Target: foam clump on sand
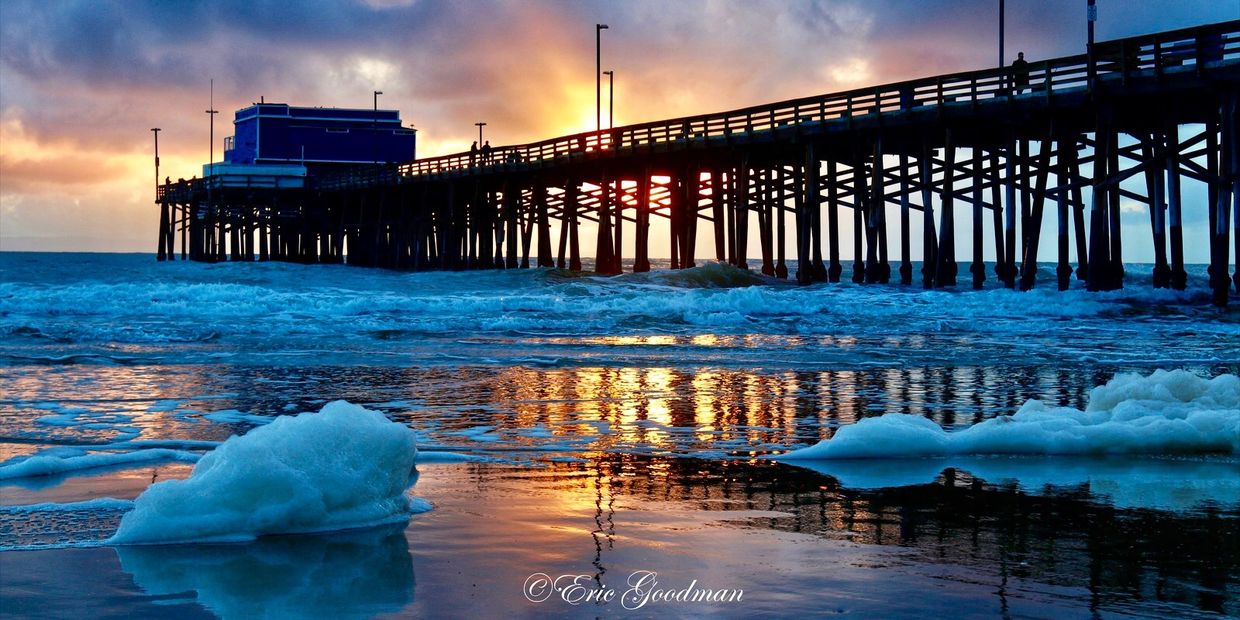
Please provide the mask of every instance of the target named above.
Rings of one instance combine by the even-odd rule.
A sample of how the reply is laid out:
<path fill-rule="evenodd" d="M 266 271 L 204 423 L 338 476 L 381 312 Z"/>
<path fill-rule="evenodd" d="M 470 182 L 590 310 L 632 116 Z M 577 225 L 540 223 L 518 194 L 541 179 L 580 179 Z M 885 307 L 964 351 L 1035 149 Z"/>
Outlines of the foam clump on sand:
<path fill-rule="evenodd" d="M 40 454 L 19 460 L 11 461 L 0 464 L 0 480 L 5 480 L 44 476 L 69 475 L 88 470 L 168 461 L 195 462 L 199 458 L 198 454 L 181 450 L 155 448 L 118 453 L 81 454 L 77 453 L 66 456 L 55 454 Z"/>
<path fill-rule="evenodd" d="M 1183 370 L 1158 370 L 1147 376 L 1120 373 L 1105 385 L 1092 389 L 1086 410 L 1049 405 L 1038 400 L 1029 400 L 1014 414 L 990 419 L 956 432 L 948 432 L 928 418 L 905 414 L 887 414 L 841 428 L 833 438 L 774 458 L 781 460 L 812 459 L 893 458 L 933 456 L 997 454 L 1041 455 L 1240 453 L 1240 376 L 1226 374 L 1208 380 Z"/>
<path fill-rule="evenodd" d="M 189 478 L 153 484 L 135 500 L 134 510 L 125 514 L 111 544 L 249 541 L 263 535 L 317 532 L 365 527 L 403 521 L 414 511 L 404 493 L 416 476 L 414 466 L 417 456 L 414 430 L 388 420 L 382 414 L 340 400 L 326 404 L 320 412 L 279 418 L 242 436 L 233 436 L 197 462 Z"/>

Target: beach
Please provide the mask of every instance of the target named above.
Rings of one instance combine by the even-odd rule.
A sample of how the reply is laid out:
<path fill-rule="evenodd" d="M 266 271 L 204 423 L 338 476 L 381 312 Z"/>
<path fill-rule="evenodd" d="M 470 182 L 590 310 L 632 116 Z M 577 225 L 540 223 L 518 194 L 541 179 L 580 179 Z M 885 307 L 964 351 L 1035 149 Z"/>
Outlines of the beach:
<path fill-rule="evenodd" d="M 1240 614 L 1240 459 L 1234 451 L 1240 315 L 1210 307 L 1205 285 L 1178 292 L 1148 287 L 1149 265 L 1128 265 L 1128 288 L 1096 295 L 1085 291 L 933 290 L 842 284 L 798 286 L 719 264 L 609 278 L 550 269 L 425 273 L 284 264 L 156 263 L 151 255 L 5 253 L 0 258 L 0 605 L 12 616 L 273 617 L 798 617 L 829 614 L 853 617 L 1136 615 L 1194 617 Z M 336 400 L 379 413 L 417 444 L 415 469 L 393 522 L 362 528 L 328 515 L 322 532 L 194 540 L 187 525 L 174 545 L 113 540 L 135 500 L 153 485 L 183 478 L 226 442 L 295 416 L 321 416 Z M 885 413 L 893 431 L 989 434 L 974 447 L 930 447 L 912 434 L 865 441 L 877 452 L 862 459 L 776 460 L 786 453 L 869 428 Z M 296 481 L 323 473 L 314 459 L 289 458 L 269 467 L 263 488 L 301 489 Z M 1045 422 L 1051 416 L 1079 419 L 1082 440 L 1065 443 Z M 210 491 L 226 505 L 245 474 Z M 339 458 L 364 462 L 383 443 L 369 443 Z M 1196 424 L 1187 439 L 1157 429 L 1187 421 Z M 257 491 L 250 508 L 281 501 Z M 1024 423 L 1018 444 L 999 434 Z"/>

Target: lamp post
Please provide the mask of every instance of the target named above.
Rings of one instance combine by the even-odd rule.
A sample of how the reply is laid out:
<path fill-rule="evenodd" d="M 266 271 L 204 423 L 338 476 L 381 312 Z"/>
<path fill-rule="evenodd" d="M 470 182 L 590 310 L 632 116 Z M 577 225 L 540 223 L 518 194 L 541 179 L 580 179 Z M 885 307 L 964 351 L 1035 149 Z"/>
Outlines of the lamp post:
<path fill-rule="evenodd" d="M 1088 84 L 1090 89 L 1092 89 L 1095 81 L 1096 73 L 1096 69 L 1094 53 L 1094 36 L 1095 22 L 1097 19 L 1097 13 L 1096 0 L 1087 0 L 1087 51 L 1088 73 Z"/>
<path fill-rule="evenodd" d="M 372 140 L 372 163 L 377 165 L 377 97 L 384 93 L 381 91 L 375 90 L 373 93 L 373 108 L 372 131 L 371 142 Z"/>
<path fill-rule="evenodd" d="M 1005 35 L 1005 0 L 999 0 L 999 67 L 1001 68 L 1005 66 L 1005 55 L 1004 51 Z"/>
<path fill-rule="evenodd" d="M 483 142 L 483 128 L 488 124 L 485 122 L 477 122 L 473 123 L 478 127 L 478 134 L 479 136 L 478 141 L 478 145 L 480 149 Z"/>
<path fill-rule="evenodd" d="M 213 108 L 213 78 L 210 83 L 210 106 L 206 112 L 210 117 L 209 157 L 207 177 L 204 181 L 207 191 L 207 200 L 208 218 L 213 218 L 214 214 L 213 191 L 212 184 L 214 157 L 213 152 L 214 142 L 213 131 L 215 114 L 219 112 Z M 224 241 L 222 236 L 223 230 L 222 225 L 217 239 L 214 233 L 208 228 L 207 236 L 208 250 L 208 259 L 213 262 L 223 256 Z M 208 219 L 208 226 L 214 226 L 211 219 Z"/>
<path fill-rule="evenodd" d="M 1090 49 L 1092 48 L 1094 41 L 1094 25 L 1097 20 L 1097 13 L 1096 0 L 1087 0 L 1087 25 L 1088 29 L 1087 34 L 1087 43 Z"/>
<path fill-rule="evenodd" d="M 608 75 L 609 79 L 609 129 L 614 128 L 614 70 L 602 71 L 602 73 Z"/>
<path fill-rule="evenodd" d="M 219 112 L 213 108 L 213 78 L 210 82 L 210 102 L 209 109 L 204 112 L 209 115 L 210 121 L 209 144 L 209 154 L 208 177 L 213 176 L 213 169 L 214 157 L 213 153 L 214 143 L 213 131 L 214 125 L 214 115 Z M 210 185 L 208 182 L 208 191 L 210 191 Z"/>
<path fill-rule="evenodd" d="M 155 177 L 156 192 L 158 196 L 159 182 L 159 169 L 160 163 L 158 145 L 158 132 L 162 130 L 159 128 L 152 128 L 151 130 L 154 136 L 154 155 Z"/>
<path fill-rule="evenodd" d="M 601 131 L 601 31 L 609 27 L 605 24 L 596 24 L 596 131 Z"/>

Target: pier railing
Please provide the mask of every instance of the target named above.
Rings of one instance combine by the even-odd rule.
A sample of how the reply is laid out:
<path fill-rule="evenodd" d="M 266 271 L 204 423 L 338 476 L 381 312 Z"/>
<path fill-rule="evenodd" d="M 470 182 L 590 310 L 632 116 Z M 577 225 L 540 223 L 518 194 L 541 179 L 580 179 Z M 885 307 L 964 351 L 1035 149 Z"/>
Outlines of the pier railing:
<path fill-rule="evenodd" d="M 397 167 L 365 167 L 320 181 L 324 189 L 395 183 L 419 178 L 484 174 L 565 164 L 632 152 L 673 148 L 693 148 L 774 138 L 778 135 L 818 132 L 829 122 L 863 122 L 867 117 L 992 103 L 998 100 L 1025 100 L 1076 91 L 1086 92 L 1137 78 L 1158 78 L 1171 74 L 1202 71 L 1213 64 L 1240 60 L 1240 20 L 1094 44 L 1091 53 L 1028 63 L 1028 85 L 1017 91 L 1011 66 L 932 77 L 760 105 L 735 110 L 624 126 L 602 131 L 585 132 L 526 144 L 497 147 L 484 159 L 481 153 L 465 152 L 417 160 Z"/>

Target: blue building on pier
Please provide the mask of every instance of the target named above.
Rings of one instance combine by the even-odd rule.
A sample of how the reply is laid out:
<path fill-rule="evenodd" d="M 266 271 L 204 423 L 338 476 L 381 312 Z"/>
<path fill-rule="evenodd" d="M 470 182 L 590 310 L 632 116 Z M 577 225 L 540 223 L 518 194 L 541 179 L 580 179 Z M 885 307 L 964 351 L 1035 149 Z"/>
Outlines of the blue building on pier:
<path fill-rule="evenodd" d="M 312 175 L 346 167 L 371 164 L 392 164 L 412 161 L 416 155 L 416 129 L 403 127 L 398 110 L 303 107 L 264 102 L 236 111 L 234 135 L 225 138 L 224 161 L 203 174 L 233 174 L 244 171 L 249 172 L 251 166 L 304 167 L 304 174 Z"/>

